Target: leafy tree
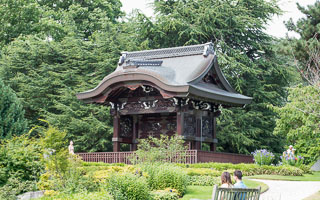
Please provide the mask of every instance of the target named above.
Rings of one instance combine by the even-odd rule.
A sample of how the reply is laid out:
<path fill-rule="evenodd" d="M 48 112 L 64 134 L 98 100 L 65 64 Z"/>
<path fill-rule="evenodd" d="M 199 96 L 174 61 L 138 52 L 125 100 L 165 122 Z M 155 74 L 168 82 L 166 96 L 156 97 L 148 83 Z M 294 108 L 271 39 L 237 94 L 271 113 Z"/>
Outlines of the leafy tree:
<path fill-rule="evenodd" d="M 67 137 L 75 142 L 75 151 L 107 151 L 112 149 L 111 141 L 112 127 L 108 109 L 104 106 L 86 105 L 76 99 L 75 94 L 95 87 L 106 75 L 114 70 L 121 50 L 133 48 L 132 42 L 124 40 L 128 34 L 127 27 L 117 21 L 123 14 L 120 10 L 121 4 L 119 0 L 71 1 L 48 1 L 32 1 L 41 16 L 40 21 L 35 17 L 33 26 L 26 26 L 26 31 L 15 31 L 15 33 L 2 49 L 0 63 L 0 76 L 16 93 L 21 99 L 26 112 L 26 117 L 31 125 L 39 125 L 38 118 L 46 119 L 59 128 L 68 132 Z M 31 2 L 31 0 L 25 1 L 20 0 L 17 4 L 17 10 L 22 9 L 24 5 Z M 9 1 L 2 1 L 0 5 L 7 6 Z M 13 8 L 12 14 L 17 14 Z M 3 12 L 8 13 L 4 8 Z"/>
<path fill-rule="evenodd" d="M 92 1 L 88 0 L 78 1 L 66 0 L 68 1 L 52 0 L 43 0 L 39 1 L 35 0 L 0 0 L 0 16 L 1 14 L 0 24 L 3 24 L 0 28 L 0 48 L 12 41 L 21 35 L 26 35 L 44 33 L 47 37 L 56 39 L 58 40 L 68 34 L 75 33 L 80 36 L 87 38 L 96 31 L 104 30 L 109 22 L 116 23 L 118 18 L 122 16 L 123 14 L 120 8 L 122 6 L 120 0 L 96 0 Z"/>
<path fill-rule="evenodd" d="M 11 41 L 16 38 L 21 34 L 31 34 L 37 32 L 40 28 L 39 23 L 41 16 L 41 9 L 35 0 L 0 0 L 0 17 L 1 15 L 0 22 L 1 26 L 0 27 L 0 48 Z"/>
<path fill-rule="evenodd" d="M 320 44 L 319 40 L 320 36 L 319 28 L 320 20 L 318 16 L 320 15 L 320 2 L 316 0 L 315 4 L 307 6 L 307 8 L 302 7 L 297 3 L 298 9 L 306 16 L 299 19 L 296 24 L 295 24 L 291 18 L 286 24 L 289 31 L 293 31 L 299 34 L 301 38 L 288 38 L 283 42 L 284 44 L 282 49 L 284 54 L 293 56 L 296 61 L 298 69 L 304 79 L 310 84 L 320 88 L 319 82 L 320 80 L 319 54 Z"/>
<path fill-rule="evenodd" d="M 131 23 L 131 27 L 136 33 L 137 39 L 141 45 L 149 48 L 168 47 L 204 43 L 210 41 L 215 43 L 220 65 L 230 83 L 242 94 L 253 97 L 253 103 L 243 108 L 224 109 L 221 117 L 219 117 L 218 128 L 219 150 L 231 152 L 248 153 L 257 149 L 266 148 L 272 151 L 281 152 L 282 138 L 275 138 L 272 133 L 275 126 L 275 113 L 266 106 L 269 104 L 280 105 L 284 102 L 287 95 L 284 88 L 290 84 L 291 73 L 286 65 L 287 59 L 277 54 L 275 40 L 264 32 L 266 22 L 275 14 L 281 13 L 275 1 L 255 0 L 236 0 L 232 1 L 222 0 L 197 0 L 193 1 L 177 0 L 155 0 L 153 5 L 156 12 L 155 18 L 151 19 L 139 13 L 134 13 Z"/>
<path fill-rule="evenodd" d="M 59 42 L 53 41 L 49 42 L 33 36 L 30 36 L 18 39 L 8 46 L 3 53 L 2 66 L 2 76 L 6 81 L 17 93 L 23 100 L 23 104 L 26 111 L 26 116 L 30 123 L 35 125 L 39 123 L 37 119 L 48 117 L 55 125 L 70 132 L 69 138 L 75 139 L 75 145 L 77 151 L 81 145 L 83 149 L 90 150 L 95 144 L 97 149 L 106 147 L 107 141 L 103 140 L 101 145 L 95 143 L 102 137 L 108 137 L 111 133 L 108 122 L 108 116 L 106 108 L 92 105 L 85 105 L 76 99 L 75 94 L 98 83 L 96 79 L 95 82 L 90 74 L 102 72 L 100 68 L 101 64 L 103 58 L 99 58 L 103 52 L 98 55 L 91 49 L 95 47 L 93 43 L 86 42 L 80 39 L 68 38 Z M 108 69 L 105 69 L 103 74 L 99 76 L 102 79 Z M 85 139 L 80 139 L 82 135 Z M 92 142 L 87 140 L 91 138 Z M 86 149 L 89 145 L 90 148 Z"/>
<path fill-rule="evenodd" d="M 115 26 L 110 23 L 108 32 L 94 33 L 89 40 L 85 40 L 71 36 L 67 36 L 60 41 L 52 40 L 46 40 L 44 36 L 21 36 L 4 48 L 2 56 L 0 60 L 0 76 L 16 91 L 17 95 L 23 99 L 23 105 L 26 111 L 26 118 L 34 125 L 38 124 L 38 118 L 48 119 L 52 124 L 60 129 L 68 132 L 68 138 L 75 141 L 75 151 L 107 151 L 112 149 L 111 141 L 112 133 L 112 123 L 107 106 L 87 105 L 76 99 L 76 93 L 85 91 L 94 87 L 109 73 L 113 71 L 116 66 L 121 49 L 126 49 L 134 47 L 130 42 L 126 42 L 123 38 L 128 33 L 119 26 Z"/>
<path fill-rule="evenodd" d="M 307 86 L 300 85 L 289 89 L 288 103 L 283 107 L 274 107 L 275 111 L 279 114 L 279 118 L 277 121 L 277 125 L 274 131 L 275 135 L 280 135 L 286 137 L 287 143 L 294 145 L 298 153 L 300 153 L 304 156 L 307 163 L 315 161 L 320 155 L 319 140 L 320 142 L 320 126 L 319 122 L 320 116 L 320 62 L 320 53 L 319 32 L 318 28 L 320 23 L 319 17 L 320 11 L 320 2 L 316 0 L 316 3 L 305 8 L 297 4 L 298 8 L 305 16 L 305 17 L 298 20 L 296 24 L 291 20 L 286 24 L 289 31 L 294 31 L 300 35 L 300 38 L 287 38 L 283 43 L 282 54 L 292 56 L 296 63 L 296 66 Z"/>
<path fill-rule="evenodd" d="M 320 145 L 319 147 L 320 139 L 320 91 L 315 88 L 311 86 L 304 86 L 300 85 L 300 86 L 290 89 L 289 93 L 288 102 L 284 107 L 274 107 L 275 111 L 279 114 L 279 119 L 277 119 L 277 125 L 274 131 L 275 135 L 280 136 L 286 137 L 288 144 L 294 144 L 297 153 L 302 155 L 307 163 L 309 163 L 317 160 L 320 155 Z"/>
<path fill-rule="evenodd" d="M 10 138 L 15 135 L 21 135 L 26 130 L 27 126 L 27 122 L 25 118 L 24 119 L 24 114 L 25 112 L 21 103 L 12 89 L 4 84 L 2 80 L 0 78 L 0 139 L 9 138 Z"/>

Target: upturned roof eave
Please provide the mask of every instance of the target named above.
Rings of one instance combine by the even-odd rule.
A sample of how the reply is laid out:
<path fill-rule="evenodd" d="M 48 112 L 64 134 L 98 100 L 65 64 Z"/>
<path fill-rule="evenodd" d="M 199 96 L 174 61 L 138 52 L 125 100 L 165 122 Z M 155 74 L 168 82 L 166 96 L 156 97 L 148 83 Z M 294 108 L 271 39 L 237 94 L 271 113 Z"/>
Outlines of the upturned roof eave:
<path fill-rule="evenodd" d="M 236 93 L 234 93 L 226 91 L 220 92 L 222 91 L 210 90 L 210 91 L 206 88 L 202 88 L 198 86 L 194 85 L 190 85 L 189 88 L 188 96 L 192 98 L 193 97 L 200 99 L 202 98 L 210 101 L 214 103 L 229 105 L 238 106 L 243 106 L 252 102 L 252 98 L 247 96 Z"/>
<path fill-rule="evenodd" d="M 94 89 L 83 92 L 76 94 L 77 99 L 82 100 L 91 99 L 98 96 L 103 94 L 111 85 L 123 83 L 127 83 L 127 85 L 134 84 L 138 84 L 138 83 L 143 81 L 152 83 L 157 86 L 164 91 L 173 92 L 180 94 L 176 96 L 184 96 L 184 94 L 188 92 L 190 86 L 186 85 L 171 85 L 158 79 L 155 77 L 149 74 L 137 73 L 130 73 L 126 74 L 122 73 L 115 75 L 111 74 L 107 77 L 95 88 Z"/>

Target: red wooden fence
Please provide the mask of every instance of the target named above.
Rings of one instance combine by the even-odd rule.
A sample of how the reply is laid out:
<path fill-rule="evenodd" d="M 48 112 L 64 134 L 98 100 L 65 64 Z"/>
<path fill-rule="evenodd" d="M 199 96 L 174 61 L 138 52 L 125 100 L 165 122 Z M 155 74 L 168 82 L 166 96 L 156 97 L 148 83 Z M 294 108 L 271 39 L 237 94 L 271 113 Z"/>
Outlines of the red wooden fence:
<path fill-rule="evenodd" d="M 205 162 L 213 162 L 232 163 L 236 164 L 237 163 L 253 163 L 253 157 L 249 155 L 235 154 L 229 153 L 215 152 L 211 152 L 195 150 L 187 150 L 186 152 L 180 155 L 178 154 L 167 160 L 170 162 L 175 162 L 189 164 Z M 135 152 L 96 152 L 92 153 L 75 153 L 81 157 L 83 161 L 90 162 L 118 163 L 130 164 L 129 158 Z"/>

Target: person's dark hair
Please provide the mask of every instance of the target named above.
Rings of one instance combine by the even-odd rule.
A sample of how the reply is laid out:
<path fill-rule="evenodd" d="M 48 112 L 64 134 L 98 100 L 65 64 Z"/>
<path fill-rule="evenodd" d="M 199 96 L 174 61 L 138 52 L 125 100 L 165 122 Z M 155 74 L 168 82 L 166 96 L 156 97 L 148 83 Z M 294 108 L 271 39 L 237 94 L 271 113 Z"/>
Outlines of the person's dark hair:
<path fill-rule="evenodd" d="M 221 182 L 222 184 L 227 183 L 229 185 L 231 185 L 232 184 L 231 179 L 231 177 L 229 173 L 227 172 L 223 172 L 221 176 Z"/>
<path fill-rule="evenodd" d="M 242 172 L 239 170 L 235 170 L 234 172 L 234 176 L 235 176 L 240 180 L 242 180 Z"/>

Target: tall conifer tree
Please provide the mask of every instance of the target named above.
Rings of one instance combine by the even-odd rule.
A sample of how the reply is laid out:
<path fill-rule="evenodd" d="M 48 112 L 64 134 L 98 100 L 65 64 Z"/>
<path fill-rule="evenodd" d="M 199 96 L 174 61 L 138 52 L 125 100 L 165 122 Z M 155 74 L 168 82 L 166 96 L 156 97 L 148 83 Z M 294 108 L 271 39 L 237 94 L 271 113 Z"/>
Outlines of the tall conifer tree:
<path fill-rule="evenodd" d="M 0 80 L 0 139 L 9 138 L 10 138 L 14 135 L 19 135 L 23 134 L 27 127 L 27 123 L 25 117 L 24 119 L 24 114 L 25 112 L 22 105 L 13 90 L 9 87 L 5 85 L 1 79 Z"/>
<path fill-rule="evenodd" d="M 202 43 L 212 41 L 216 46 L 216 51 L 220 65 L 228 80 L 238 92 L 253 97 L 253 103 L 242 108 L 223 109 L 222 114 L 219 118 L 218 129 L 219 150 L 228 152 L 249 153 L 256 149 L 265 148 L 278 152 L 282 151 L 282 138 L 276 138 L 272 133 L 275 126 L 275 113 L 268 108 L 268 104 L 280 105 L 285 101 L 286 95 L 285 87 L 289 85 L 290 75 L 284 59 L 276 54 L 273 44 L 275 40 L 264 32 L 266 23 L 273 15 L 281 13 L 275 1 L 255 0 L 163 0 L 155 0 L 153 5 L 156 12 L 155 18 L 151 19 L 140 13 L 136 13 L 131 28 L 135 30 L 139 43 L 148 48 L 169 47 Z"/>

